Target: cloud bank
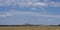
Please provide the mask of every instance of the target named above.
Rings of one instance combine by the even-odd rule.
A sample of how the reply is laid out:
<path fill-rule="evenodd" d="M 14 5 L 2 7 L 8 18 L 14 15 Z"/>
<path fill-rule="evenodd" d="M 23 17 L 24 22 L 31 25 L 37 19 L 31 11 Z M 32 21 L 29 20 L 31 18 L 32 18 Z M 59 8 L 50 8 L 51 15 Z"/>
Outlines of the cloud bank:
<path fill-rule="evenodd" d="M 15 16 L 21 15 L 26 16 L 24 15 L 31 16 L 36 16 L 43 17 L 54 18 L 60 18 L 60 15 L 51 15 L 42 13 L 34 12 L 28 11 L 30 12 L 24 11 L 20 11 L 10 10 L 12 11 L 4 12 L 0 12 L 0 17 L 11 17 L 17 15 Z"/>
<path fill-rule="evenodd" d="M 43 1 L 39 0 L 0 0 L 0 6 L 8 6 L 12 5 L 14 7 L 17 5 L 21 7 L 35 7 L 44 8 L 49 6 L 54 7 L 60 7 L 60 2 L 56 2 L 49 0 L 41 0 Z"/>

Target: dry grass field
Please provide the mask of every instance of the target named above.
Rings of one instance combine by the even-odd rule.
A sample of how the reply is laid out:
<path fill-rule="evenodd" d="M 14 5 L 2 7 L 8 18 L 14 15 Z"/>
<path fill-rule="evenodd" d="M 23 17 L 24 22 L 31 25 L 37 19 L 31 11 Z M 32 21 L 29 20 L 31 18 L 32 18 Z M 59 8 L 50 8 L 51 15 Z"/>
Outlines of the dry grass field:
<path fill-rule="evenodd" d="M 60 30 L 60 27 L 58 26 L 23 26 L 11 27 L 13 26 L 9 27 L 11 26 L 7 27 L 6 26 L 4 27 L 0 27 L 0 30 Z"/>

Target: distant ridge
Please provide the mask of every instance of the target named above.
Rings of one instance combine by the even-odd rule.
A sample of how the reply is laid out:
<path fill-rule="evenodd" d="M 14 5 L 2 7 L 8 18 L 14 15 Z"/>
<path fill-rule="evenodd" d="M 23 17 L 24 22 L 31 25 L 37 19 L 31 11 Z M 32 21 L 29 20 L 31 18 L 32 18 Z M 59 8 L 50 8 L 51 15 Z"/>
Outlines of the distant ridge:
<path fill-rule="evenodd" d="M 25 24 L 19 25 L 0 25 L 0 27 L 3 26 L 60 26 L 60 25 L 36 25 L 24 23 Z"/>
<path fill-rule="evenodd" d="M 10 26 L 14 27 L 25 26 L 60 26 L 60 25 L 0 25 L 0 27 L 12 27 Z"/>

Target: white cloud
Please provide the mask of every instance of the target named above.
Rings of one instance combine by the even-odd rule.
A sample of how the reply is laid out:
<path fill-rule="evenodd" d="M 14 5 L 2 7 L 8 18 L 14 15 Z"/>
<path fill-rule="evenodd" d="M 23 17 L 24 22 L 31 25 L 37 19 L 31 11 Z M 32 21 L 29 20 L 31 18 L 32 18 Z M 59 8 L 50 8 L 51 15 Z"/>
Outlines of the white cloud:
<path fill-rule="evenodd" d="M 13 10 L 11 11 L 0 13 L 0 17 L 8 17 L 16 15 L 21 15 L 26 16 L 24 15 L 32 16 L 36 16 L 45 17 L 56 18 L 60 18 L 60 15 L 50 15 L 42 13 L 32 12 L 27 12 L 23 11 L 25 12 L 21 11 L 17 11 Z"/>
<path fill-rule="evenodd" d="M 31 5 L 33 6 L 36 7 L 34 6 L 39 7 L 47 7 L 48 5 L 48 4 L 40 2 L 37 2 Z"/>
<path fill-rule="evenodd" d="M 2 14 L 4 15 L 0 15 L 0 17 L 8 17 L 13 15 L 11 14 Z"/>
<path fill-rule="evenodd" d="M 1 0 L 0 1 L 0 5 L 1 3 L 0 7 L 1 6 L 4 5 L 2 6 L 9 5 L 15 5 L 13 6 L 18 5 L 24 7 L 36 6 L 43 7 L 48 5 L 45 3 L 40 3 L 39 0 L 3 0 L 5 1 Z"/>
<path fill-rule="evenodd" d="M 9 12 L 0 12 L 0 17 L 8 17 L 13 16 L 13 14 Z"/>
<path fill-rule="evenodd" d="M 60 2 L 50 2 L 50 6 L 53 7 L 60 7 Z"/>
<path fill-rule="evenodd" d="M 22 7 L 39 7 L 39 8 L 45 8 L 48 7 L 48 5 L 52 6 L 52 7 L 60 7 L 60 2 L 55 2 L 54 1 L 52 2 L 52 1 L 49 0 L 43 0 L 48 2 L 42 2 L 38 0 L 36 1 L 36 0 L 29 0 L 28 1 L 27 0 L 25 1 L 23 0 L 22 2 L 19 2 L 17 1 L 17 5 L 22 6 Z M 54 2 L 54 3 L 53 2 Z"/>
<path fill-rule="evenodd" d="M 36 8 L 32 8 L 33 11 L 38 9 Z"/>
<path fill-rule="evenodd" d="M 46 2 L 51 1 L 49 0 L 42 0 Z"/>
<path fill-rule="evenodd" d="M 26 1 L 28 0 L 24 1 L 22 0 L 20 3 L 20 1 L 16 3 L 20 6 L 25 7 L 46 7 L 48 5 L 46 3 L 40 2 L 38 1 L 40 0 L 35 1 L 37 0 L 30 0 Z"/>
<path fill-rule="evenodd" d="M 0 0 L 0 6 L 4 6 L 13 5 L 14 8 L 16 8 L 14 6 L 19 5 L 17 6 L 24 7 L 37 7 L 42 8 L 40 7 L 44 8 L 49 6 L 48 5 L 52 6 L 53 7 L 60 7 L 60 2 L 54 2 L 53 0 L 53 2 L 50 0 L 43 0 L 43 2 L 39 0 Z"/>

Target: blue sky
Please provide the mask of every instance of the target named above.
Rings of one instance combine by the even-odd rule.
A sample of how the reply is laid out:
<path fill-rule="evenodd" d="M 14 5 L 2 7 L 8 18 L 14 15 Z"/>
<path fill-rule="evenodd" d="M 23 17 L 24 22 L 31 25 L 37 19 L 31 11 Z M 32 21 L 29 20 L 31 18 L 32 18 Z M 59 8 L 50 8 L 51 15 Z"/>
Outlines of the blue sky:
<path fill-rule="evenodd" d="M 56 25 L 60 24 L 60 0 L 0 0 L 0 25 L 18 25 L 26 23 L 33 24 L 37 24 L 50 25 Z"/>

